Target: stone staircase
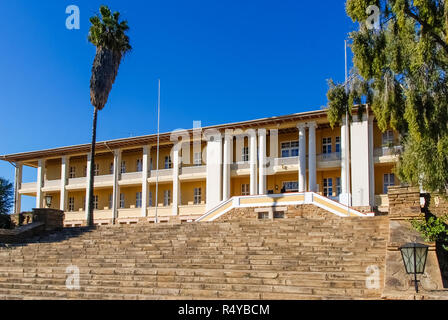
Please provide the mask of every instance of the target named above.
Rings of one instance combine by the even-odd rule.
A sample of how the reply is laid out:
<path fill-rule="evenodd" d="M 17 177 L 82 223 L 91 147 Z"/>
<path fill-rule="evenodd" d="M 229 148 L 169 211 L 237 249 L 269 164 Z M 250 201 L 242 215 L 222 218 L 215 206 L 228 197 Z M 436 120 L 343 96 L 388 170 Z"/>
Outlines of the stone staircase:
<path fill-rule="evenodd" d="M 384 283 L 384 272 L 388 226 L 387 217 L 342 218 L 329 214 L 324 217 L 299 217 L 274 221 L 245 220 L 224 222 L 169 224 L 146 224 L 102 226 L 94 229 L 82 228 L 67 228 L 62 231 L 35 238 L 25 244 L 0 248 L 0 299 L 380 299 Z M 80 273 L 80 286 L 78 290 L 70 290 L 66 285 L 66 268 L 71 265 L 78 266 Z M 368 289 L 366 285 L 366 269 L 373 265 L 378 266 L 380 273 L 380 288 Z"/>

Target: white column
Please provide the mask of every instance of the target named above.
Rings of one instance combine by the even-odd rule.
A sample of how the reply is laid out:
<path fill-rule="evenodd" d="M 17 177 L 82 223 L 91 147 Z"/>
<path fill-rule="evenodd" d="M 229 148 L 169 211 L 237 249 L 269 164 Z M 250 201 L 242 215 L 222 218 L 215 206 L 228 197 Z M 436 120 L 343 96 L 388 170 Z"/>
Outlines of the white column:
<path fill-rule="evenodd" d="M 258 131 L 259 143 L 259 153 L 258 157 L 259 161 L 259 178 L 258 193 L 261 195 L 267 194 L 267 188 L 266 190 L 267 180 L 267 176 L 266 167 L 267 163 L 266 158 L 266 129 L 259 129 Z"/>
<path fill-rule="evenodd" d="M 316 135 L 315 137 L 316 123 L 314 122 L 310 122 L 309 124 L 308 122 L 309 132 L 309 153 L 308 151 L 309 163 L 308 167 L 309 169 L 309 191 L 316 192 L 317 192 L 316 177 Z"/>
<path fill-rule="evenodd" d="M 222 200 L 225 201 L 229 199 L 230 197 L 230 193 L 231 171 L 232 156 L 233 142 L 233 136 L 229 134 L 229 135 L 226 134 L 224 138 L 223 165 L 223 193 Z"/>
<path fill-rule="evenodd" d="M 14 213 L 20 213 L 21 211 L 21 196 L 19 192 L 20 188 L 21 189 L 23 173 L 23 165 L 20 163 L 16 163 L 15 172 L 15 176 L 14 197 Z"/>
<path fill-rule="evenodd" d="M 113 179 L 113 185 L 112 206 L 112 211 L 114 222 L 118 217 L 118 211 L 120 196 L 120 188 L 119 184 L 121 168 L 121 150 L 114 150 Z"/>
<path fill-rule="evenodd" d="M 41 208 L 42 206 L 43 196 L 42 187 L 44 186 L 45 168 L 45 160 L 43 159 L 39 159 L 38 162 L 37 174 L 36 193 L 36 208 Z"/>
<path fill-rule="evenodd" d="M 369 177 L 370 189 L 369 198 L 370 196 L 369 203 L 372 208 L 375 204 L 375 192 L 374 171 L 374 151 L 373 130 L 373 116 L 369 116 L 369 124 L 368 122 L 369 130 L 368 132 L 369 136 L 369 154 L 368 152 L 369 160 Z"/>
<path fill-rule="evenodd" d="M 250 138 L 249 136 L 250 142 L 249 152 L 250 172 L 250 195 L 255 195 L 258 193 L 257 190 L 257 139 L 256 130 L 251 129 L 253 130 L 249 130 L 250 132 Z"/>
<path fill-rule="evenodd" d="M 350 136 L 351 144 L 351 175 L 352 197 L 352 205 L 356 207 L 365 207 L 370 206 L 370 175 L 369 171 L 370 166 L 369 161 L 369 128 L 367 116 L 364 112 L 361 122 L 357 115 L 353 117 L 353 121 L 351 124 Z"/>
<path fill-rule="evenodd" d="M 206 210 L 209 210 L 215 207 L 220 203 L 222 195 L 222 150 L 222 142 L 221 135 L 218 131 L 213 133 L 205 133 L 204 136 L 206 137 L 207 143 L 206 160 L 207 158 L 206 171 Z"/>
<path fill-rule="evenodd" d="M 341 194 L 339 198 L 340 203 L 351 206 L 350 182 L 349 167 L 350 169 L 349 160 L 349 127 L 347 124 L 347 120 L 345 117 L 342 119 L 341 132 L 340 134 L 341 136 L 340 146 L 341 150 Z"/>
<path fill-rule="evenodd" d="M 60 210 L 64 211 L 66 210 L 67 192 L 66 187 L 68 179 L 69 171 L 69 157 L 65 156 L 63 156 L 61 160 L 61 171 L 60 198 Z"/>
<path fill-rule="evenodd" d="M 85 206 L 85 212 L 86 220 L 87 222 L 88 217 L 88 213 L 90 210 L 89 195 L 90 177 L 90 172 L 92 163 L 91 161 L 91 157 L 90 153 L 88 154 L 87 155 L 87 159 L 86 178 L 86 187 Z M 94 187 L 92 191 L 93 197 L 94 195 Z"/>
<path fill-rule="evenodd" d="M 141 214 L 142 218 L 147 216 L 148 198 L 149 194 L 148 181 L 149 163 L 150 157 L 151 146 L 145 146 L 143 147 L 142 168 L 142 203 Z"/>
<path fill-rule="evenodd" d="M 180 195 L 179 188 L 180 190 L 179 173 L 180 163 L 179 158 L 180 160 L 179 153 L 181 148 L 181 144 L 180 143 L 176 143 L 173 148 L 173 187 L 172 194 L 173 192 L 172 207 L 172 214 L 177 216 L 178 212 L 179 200 L 179 193 Z"/>
<path fill-rule="evenodd" d="M 297 126 L 299 130 L 299 151 L 298 178 L 299 192 L 305 192 L 306 190 L 306 127 L 305 123 L 301 123 L 297 125 Z"/>

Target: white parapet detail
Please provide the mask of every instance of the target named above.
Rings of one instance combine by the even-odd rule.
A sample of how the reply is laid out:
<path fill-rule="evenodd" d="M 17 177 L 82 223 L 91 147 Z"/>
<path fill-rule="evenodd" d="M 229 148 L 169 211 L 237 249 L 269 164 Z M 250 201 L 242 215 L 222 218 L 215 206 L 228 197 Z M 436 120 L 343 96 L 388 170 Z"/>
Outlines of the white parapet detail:
<path fill-rule="evenodd" d="M 373 213 L 363 213 L 342 204 L 338 202 L 312 192 L 306 192 L 302 193 L 275 194 L 267 195 L 237 196 L 221 202 L 220 204 L 209 210 L 195 221 L 200 222 L 210 222 L 215 220 L 235 208 L 275 207 L 280 206 L 289 206 L 311 204 L 323 209 L 340 217 L 348 217 L 353 216 L 366 217 L 373 216 Z"/>

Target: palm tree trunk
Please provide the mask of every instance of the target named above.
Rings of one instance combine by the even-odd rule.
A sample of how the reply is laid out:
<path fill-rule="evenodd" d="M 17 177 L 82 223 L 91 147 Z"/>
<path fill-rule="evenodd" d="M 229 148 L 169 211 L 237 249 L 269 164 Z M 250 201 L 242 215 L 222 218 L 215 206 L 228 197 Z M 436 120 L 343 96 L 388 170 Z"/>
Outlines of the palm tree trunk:
<path fill-rule="evenodd" d="M 94 107 L 93 121 L 92 136 L 91 150 L 90 157 L 91 161 L 89 174 L 90 176 L 88 195 L 88 200 L 89 206 L 87 216 L 87 225 L 90 227 L 94 225 L 93 208 L 94 201 L 93 200 L 94 179 L 95 161 L 95 149 L 96 139 L 97 119 L 97 115 L 98 111 L 97 107 Z"/>

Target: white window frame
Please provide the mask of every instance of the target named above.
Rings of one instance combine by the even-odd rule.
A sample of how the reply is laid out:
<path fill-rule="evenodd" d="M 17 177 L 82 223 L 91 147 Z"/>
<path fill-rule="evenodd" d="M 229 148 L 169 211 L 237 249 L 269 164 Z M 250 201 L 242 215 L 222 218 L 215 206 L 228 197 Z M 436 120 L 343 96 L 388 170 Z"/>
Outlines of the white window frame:
<path fill-rule="evenodd" d="M 382 145 L 383 147 L 387 147 L 394 144 L 394 134 L 393 130 L 388 130 L 382 134 Z"/>
<path fill-rule="evenodd" d="M 285 191 L 286 192 L 298 192 L 298 181 L 284 181 L 282 184 L 283 186 L 282 190 L 283 188 Z"/>
<path fill-rule="evenodd" d="M 388 193 L 388 187 L 390 186 L 394 186 L 395 184 L 395 174 L 393 173 L 387 173 L 383 175 L 383 193 L 386 194 Z"/>
<path fill-rule="evenodd" d="M 149 202 L 148 203 L 149 207 L 152 207 L 153 206 L 152 191 L 149 191 Z"/>
<path fill-rule="evenodd" d="M 100 163 L 95 163 L 94 168 L 94 176 L 99 176 L 100 169 L 99 164 Z"/>
<path fill-rule="evenodd" d="M 73 197 L 69 197 L 68 206 L 68 211 L 70 212 L 74 212 L 75 210 L 75 198 Z"/>
<path fill-rule="evenodd" d="M 113 174 L 114 172 L 114 164 L 112 161 L 110 164 L 109 170 L 109 174 Z"/>
<path fill-rule="evenodd" d="M 297 157 L 299 154 L 299 141 L 285 141 L 281 143 L 281 156 L 282 158 Z"/>
<path fill-rule="evenodd" d="M 244 162 L 248 162 L 249 160 L 249 148 L 250 147 L 246 146 L 242 148 L 241 157 L 241 161 Z"/>
<path fill-rule="evenodd" d="M 194 160 L 193 158 L 194 166 L 201 166 L 202 164 L 202 152 L 195 152 L 194 155 Z"/>
<path fill-rule="evenodd" d="M 337 153 L 341 153 L 341 141 L 340 136 L 336 136 L 338 137 L 335 137 L 335 152 Z"/>
<path fill-rule="evenodd" d="M 121 174 L 126 173 L 126 161 L 123 160 L 121 163 L 120 172 Z"/>
<path fill-rule="evenodd" d="M 94 210 L 98 210 L 99 200 L 99 199 L 98 195 L 94 195 L 93 198 L 93 206 Z"/>
<path fill-rule="evenodd" d="M 120 209 L 124 209 L 125 207 L 125 195 L 124 193 L 120 193 L 120 197 L 119 206 Z"/>
<path fill-rule="evenodd" d="M 201 188 L 194 188 L 194 205 L 198 205 L 201 204 L 202 198 L 202 192 Z"/>
<path fill-rule="evenodd" d="M 171 200 L 171 190 L 164 190 L 164 197 L 163 201 L 164 201 L 163 203 L 165 207 L 170 206 Z"/>
<path fill-rule="evenodd" d="M 109 203 L 109 209 L 111 209 L 113 205 L 113 194 L 109 194 L 108 205 Z"/>
<path fill-rule="evenodd" d="M 142 172 L 143 168 L 143 163 L 142 159 L 137 159 L 136 162 L 136 172 Z"/>
<path fill-rule="evenodd" d="M 137 192 L 136 195 L 136 202 L 135 207 L 138 208 L 142 208 L 142 192 Z"/>
<path fill-rule="evenodd" d="M 69 170 L 69 178 L 76 178 L 76 167 L 72 166 L 71 166 Z"/>
<path fill-rule="evenodd" d="M 248 184 L 241 184 L 241 194 L 242 196 L 246 196 L 250 195 L 250 185 Z"/>
<path fill-rule="evenodd" d="M 332 197 L 333 195 L 333 178 L 324 178 L 323 181 L 323 195 L 326 197 Z"/>
<path fill-rule="evenodd" d="M 172 167 L 172 163 L 171 156 L 165 156 L 165 163 L 164 168 L 167 169 L 171 169 Z"/>
<path fill-rule="evenodd" d="M 322 138 L 322 153 L 325 154 L 331 154 L 332 152 L 332 138 L 330 137 L 326 137 Z"/>
<path fill-rule="evenodd" d="M 337 177 L 335 180 L 336 196 L 338 196 L 342 193 L 341 184 L 341 177 Z"/>

